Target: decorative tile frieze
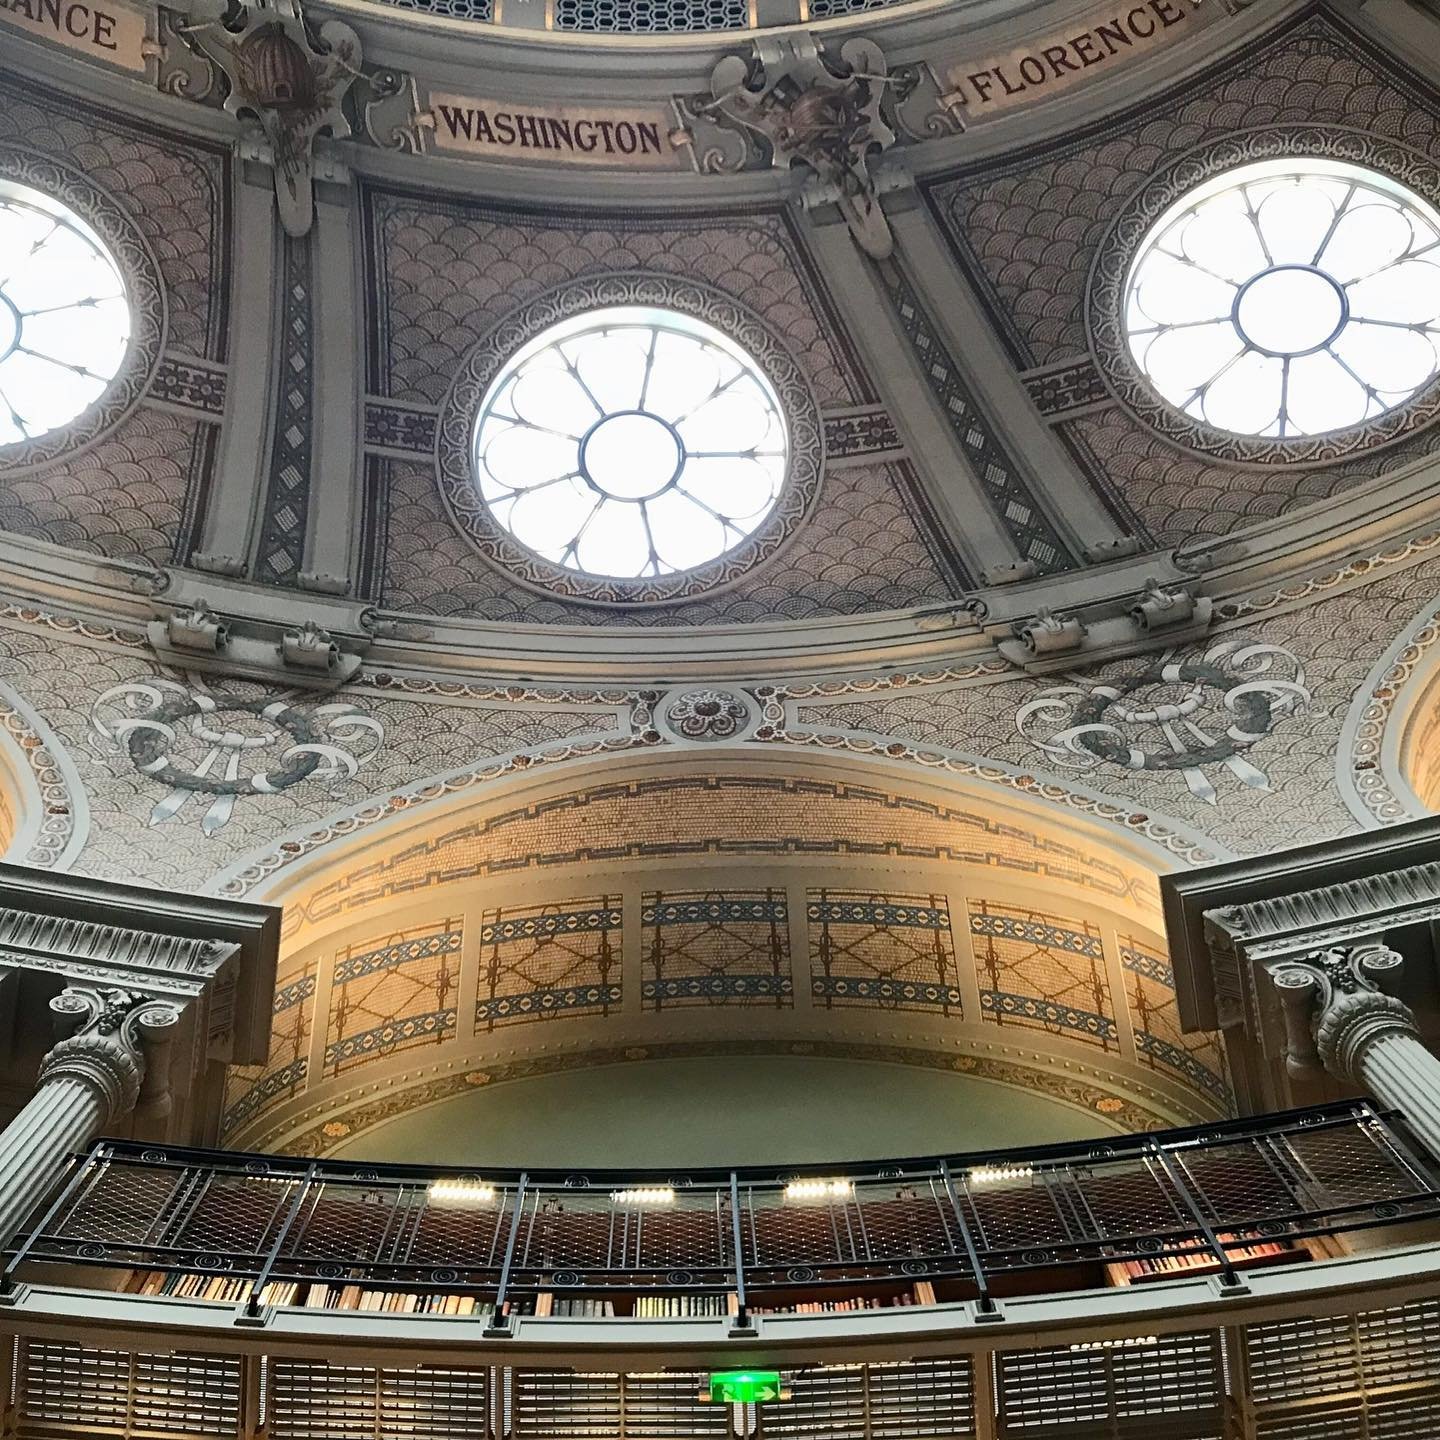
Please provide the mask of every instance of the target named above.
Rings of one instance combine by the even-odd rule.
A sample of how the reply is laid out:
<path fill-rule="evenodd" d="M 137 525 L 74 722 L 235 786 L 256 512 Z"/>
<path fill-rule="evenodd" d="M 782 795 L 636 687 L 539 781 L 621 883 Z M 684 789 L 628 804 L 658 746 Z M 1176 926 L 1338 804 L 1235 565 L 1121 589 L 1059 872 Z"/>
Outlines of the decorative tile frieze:
<path fill-rule="evenodd" d="M 905 447 L 888 410 L 880 406 L 842 414 L 828 413 L 823 416 L 826 457 L 829 463 L 876 456 L 891 456 L 903 453 Z"/>
<path fill-rule="evenodd" d="M 642 896 L 641 918 L 643 957 L 642 1001 L 648 1007 L 759 1003 L 788 1008 L 792 1002 L 787 902 L 784 890 L 753 891 L 648 893 Z"/>
<path fill-rule="evenodd" d="M 308 523 L 314 420 L 314 394 L 313 237 L 286 237 L 283 249 L 282 292 L 277 369 L 279 387 L 272 433 L 269 475 L 256 568 L 257 578 L 279 585 L 294 586 L 303 564 Z"/>
<path fill-rule="evenodd" d="M 387 936 L 383 945 L 368 943 L 341 950 L 335 958 L 324 1064 L 327 1074 L 338 1074 L 355 1064 L 424 1043 L 438 1043 L 457 1030 L 457 1014 L 453 999 L 458 988 L 464 922 L 457 916 L 439 923 Z"/>
<path fill-rule="evenodd" d="M 982 1020 L 995 1024 L 1035 1029 L 1117 1050 L 1119 1038 L 1100 933 L 1092 923 L 978 899 L 969 902 L 969 930 L 979 979 Z"/>
<path fill-rule="evenodd" d="M 151 382 L 147 398 L 151 401 L 219 418 L 224 412 L 228 375 L 222 367 L 190 357 L 166 355 L 162 359 Z"/>
<path fill-rule="evenodd" d="M 308 960 L 300 971 L 277 988 L 272 1004 L 273 1017 L 269 1054 L 264 1065 L 228 1067 L 221 1130 L 225 1135 L 250 1122 L 263 1111 L 295 1095 L 306 1084 L 310 1039 L 313 1027 L 317 981 L 316 961 Z"/>
<path fill-rule="evenodd" d="M 962 1006 L 947 899 L 936 895 L 883 895 L 821 889 L 807 892 L 811 989 L 816 1001 L 827 1009 L 847 1005 L 960 1014 Z"/>
<path fill-rule="evenodd" d="M 366 400 L 364 411 L 364 443 L 366 448 L 408 455 L 433 455 L 438 415 L 432 410 L 422 410 L 388 400 L 371 397 Z"/>
<path fill-rule="evenodd" d="M 1168 1072 L 1205 1093 L 1226 1109 L 1232 1102 L 1223 1038 L 1219 1033 L 1183 1033 L 1179 1019 L 1173 970 L 1167 958 L 1130 935 L 1119 937 L 1120 962 L 1124 972 L 1137 1053 L 1143 1064 Z"/>
<path fill-rule="evenodd" d="M 567 1014 L 607 1014 L 621 1002 L 620 963 L 623 919 L 620 896 L 609 895 L 572 901 L 561 908 L 545 905 L 487 910 L 482 916 L 480 985 L 475 1010 L 476 1030 L 493 1030 L 497 1025 L 535 1021 Z"/>

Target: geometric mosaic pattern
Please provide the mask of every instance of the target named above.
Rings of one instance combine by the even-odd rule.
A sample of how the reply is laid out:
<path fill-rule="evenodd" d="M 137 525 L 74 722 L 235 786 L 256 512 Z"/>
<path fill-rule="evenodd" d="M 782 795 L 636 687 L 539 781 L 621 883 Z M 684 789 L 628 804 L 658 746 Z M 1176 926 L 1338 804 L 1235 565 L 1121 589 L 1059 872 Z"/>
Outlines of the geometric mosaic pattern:
<path fill-rule="evenodd" d="M 1069 569 L 1074 563 L 1061 537 L 1049 521 L 1025 481 L 1021 469 L 969 389 L 915 292 L 898 268 L 887 273 L 889 296 L 927 381 L 975 475 L 1022 557 L 1033 561 L 1040 574 Z"/>
<path fill-rule="evenodd" d="M 564 1014 L 607 1013 L 621 1001 L 620 966 L 622 915 L 620 896 L 608 895 L 570 901 L 563 906 L 547 905 L 488 910 L 482 915 L 480 987 L 475 1016 L 477 1029 L 493 1029 L 498 1025 L 538 1021 Z"/>
<path fill-rule="evenodd" d="M 1185 1034 L 1181 1030 L 1171 965 L 1163 956 L 1129 935 L 1119 935 L 1120 961 L 1125 973 L 1138 1057 L 1152 1068 L 1169 1071 L 1189 1085 L 1207 1092 L 1228 1109 L 1232 1101 L 1222 1036 L 1218 1033 Z"/>
<path fill-rule="evenodd" d="M 386 935 L 383 945 L 373 941 L 341 950 L 336 957 L 324 1057 L 325 1073 L 336 1076 L 355 1065 L 425 1043 L 438 1043 L 455 1032 L 458 1021 L 453 999 L 458 986 L 463 933 L 462 919 L 456 917 L 415 929 Z"/>
<path fill-rule="evenodd" d="M 1099 929 L 1087 922 L 1069 920 L 1032 910 L 975 900 L 969 902 L 969 925 L 981 992 L 982 1019 L 996 1024 L 1035 1029 L 1109 1049 L 1118 1047 L 1118 1036 Z"/>
<path fill-rule="evenodd" d="M 307 533 L 311 477 L 313 418 L 314 315 L 312 309 L 312 238 L 286 237 L 283 247 L 283 285 L 278 358 L 279 391 L 277 395 L 270 464 L 257 561 L 257 579 L 278 585 L 295 586 L 303 561 Z"/>
<path fill-rule="evenodd" d="M 787 1009 L 793 1004 L 787 906 L 783 888 L 750 891 L 649 893 L 642 896 L 643 1004 L 652 1008 L 723 1005 L 761 1005 Z"/>
<path fill-rule="evenodd" d="M 854 1003 L 871 1008 L 962 1013 L 948 903 L 944 896 L 880 895 L 821 889 L 807 892 L 812 995 L 827 1008 Z"/>
<path fill-rule="evenodd" d="M 264 1065 L 228 1067 L 226 1078 L 223 1127 L 227 1131 L 248 1121 L 263 1108 L 293 1096 L 306 1081 L 310 1037 L 313 1025 L 316 984 L 315 961 L 307 963 L 298 976 L 277 988 L 272 1005 L 273 1018 L 269 1055 Z"/>

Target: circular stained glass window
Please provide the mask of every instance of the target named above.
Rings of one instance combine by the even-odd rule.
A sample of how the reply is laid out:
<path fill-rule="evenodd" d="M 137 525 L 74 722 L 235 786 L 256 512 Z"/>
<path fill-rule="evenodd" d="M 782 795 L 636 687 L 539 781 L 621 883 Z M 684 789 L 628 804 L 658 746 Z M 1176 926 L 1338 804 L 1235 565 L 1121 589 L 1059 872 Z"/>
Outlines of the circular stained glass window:
<path fill-rule="evenodd" d="M 1152 227 L 1128 274 L 1123 309 L 1127 343 L 1135 361 L 1164 400 L 1197 420 L 1232 434 L 1283 438 L 1319 435 L 1360 425 L 1408 401 L 1440 375 L 1440 214 L 1421 197 L 1387 177 L 1348 163 L 1319 158 L 1265 161 L 1231 170 L 1176 202 Z"/>
<path fill-rule="evenodd" d="M 662 576 L 693 569 L 733 550 L 757 529 L 776 506 L 786 474 L 788 439 L 776 392 L 756 363 L 722 332 L 690 316 L 642 307 L 617 307 L 592 312 L 540 333 L 501 369 L 480 407 L 473 449 L 480 492 L 495 521 L 528 549 L 557 566 L 589 575 L 625 579 Z"/>
<path fill-rule="evenodd" d="M 27 442 L 64 426 L 98 401 L 122 366 L 130 340 L 131 320 L 125 285 L 115 261 L 94 231 L 72 212 L 37 191 L 0 181 L 0 446 Z"/>

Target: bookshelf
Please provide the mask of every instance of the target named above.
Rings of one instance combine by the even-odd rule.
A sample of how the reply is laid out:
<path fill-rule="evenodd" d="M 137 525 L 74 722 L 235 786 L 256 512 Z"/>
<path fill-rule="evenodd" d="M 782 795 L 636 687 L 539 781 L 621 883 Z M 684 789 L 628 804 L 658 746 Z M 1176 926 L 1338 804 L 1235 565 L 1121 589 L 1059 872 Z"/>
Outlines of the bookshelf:
<path fill-rule="evenodd" d="M 1168 1278 L 1218 1273 L 1221 1267 L 1218 1261 L 1209 1251 L 1197 1250 L 1188 1254 L 1175 1254 L 1107 1262 L 1104 1267 L 1107 1285 L 1130 1286 Z M 1217 1238 L 1235 1270 L 1259 1268 L 1268 1265 L 1304 1262 L 1313 1258 L 1305 1245 L 1222 1232 Z"/>

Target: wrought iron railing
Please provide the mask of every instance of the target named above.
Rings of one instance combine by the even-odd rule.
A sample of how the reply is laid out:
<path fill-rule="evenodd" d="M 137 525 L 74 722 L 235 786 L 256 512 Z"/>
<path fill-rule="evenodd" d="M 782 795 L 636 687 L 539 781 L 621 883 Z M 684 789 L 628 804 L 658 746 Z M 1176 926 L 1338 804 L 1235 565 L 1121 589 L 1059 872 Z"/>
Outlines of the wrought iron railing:
<path fill-rule="evenodd" d="M 924 1279 L 948 1295 L 992 1307 L 996 1286 L 1061 1289 L 1090 1283 L 1105 1264 L 1159 1273 L 1207 1265 L 1233 1283 L 1238 1257 L 1323 1236 L 1440 1216 L 1437 1170 L 1396 1116 L 1358 1101 L 1196 1128 L 1016 1151 L 796 1170 L 661 1172 L 470 1172 L 158 1147 L 103 1139 L 74 1161 L 54 1194 L 10 1244 L 0 1285 L 9 1288 L 21 1267 L 47 1263 L 227 1277 L 255 1310 L 275 1283 L 363 1285 L 373 1290 L 482 1298 L 499 1323 L 539 1295 L 725 1296 L 742 1323 L 750 1309 Z"/>

